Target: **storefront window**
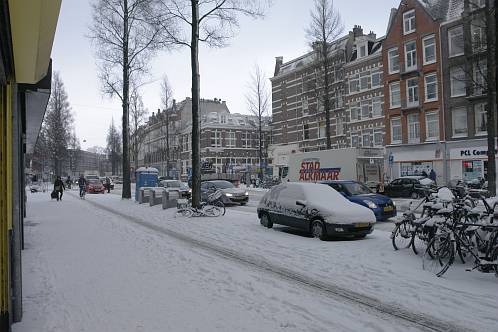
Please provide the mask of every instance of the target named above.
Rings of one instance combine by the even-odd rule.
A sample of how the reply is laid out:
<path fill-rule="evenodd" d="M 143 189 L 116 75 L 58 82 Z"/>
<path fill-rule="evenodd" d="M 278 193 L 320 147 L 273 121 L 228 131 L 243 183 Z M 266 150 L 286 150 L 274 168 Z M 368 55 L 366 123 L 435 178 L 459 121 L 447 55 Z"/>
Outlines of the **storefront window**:
<path fill-rule="evenodd" d="M 409 162 L 405 163 L 401 163 L 401 167 L 400 172 L 401 170 L 401 176 L 419 176 L 423 175 L 424 170 L 427 175 L 428 175 L 433 168 L 433 163 L 431 162 Z"/>
<path fill-rule="evenodd" d="M 484 165 L 482 160 L 472 160 L 468 161 L 462 161 L 463 180 L 468 181 L 477 180 L 481 178 L 484 178 Z"/>

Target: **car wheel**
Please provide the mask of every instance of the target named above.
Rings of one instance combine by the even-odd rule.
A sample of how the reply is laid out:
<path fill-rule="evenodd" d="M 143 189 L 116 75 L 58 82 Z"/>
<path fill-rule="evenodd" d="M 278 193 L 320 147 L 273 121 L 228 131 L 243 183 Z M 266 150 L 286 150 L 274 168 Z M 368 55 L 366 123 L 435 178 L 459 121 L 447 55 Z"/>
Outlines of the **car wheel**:
<path fill-rule="evenodd" d="M 410 196 L 412 199 L 417 199 L 419 198 L 419 194 L 416 192 L 412 192 Z"/>
<path fill-rule="evenodd" d="M 271 228 L 273 227 L 273 223 L 270 218 L 268 214 L 267 213 L 263 213 L 260 218 L 260 222 L 264 227 Z"/>
<path fill-rule="evenodd" d="M 318 238 L 321 240 L 325 240 L 326 236 L 325 228 L 322 221 L 320 220 L 315 220 L 312 222 L 311 229 L 311 234 L 314 238 Z"/>

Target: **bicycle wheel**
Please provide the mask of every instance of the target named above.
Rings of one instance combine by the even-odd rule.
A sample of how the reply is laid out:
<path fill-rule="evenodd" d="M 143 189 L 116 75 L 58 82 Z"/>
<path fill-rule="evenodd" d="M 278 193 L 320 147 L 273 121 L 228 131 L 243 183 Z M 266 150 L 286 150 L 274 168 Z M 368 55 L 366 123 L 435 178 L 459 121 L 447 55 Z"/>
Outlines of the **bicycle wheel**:
<path fill-rule="evenodd" d="M 402 222 L 404 223 L 397 224 L 391 235 L 392 240 L 392 244 L 395 250 L 398 250 L 407 248 L 411 245 L 412 237 L 412 229 L 411 225 L 407 222 Z"/>
<path fill-rule="evenodd" d="M 420 252 L 426 251 L 425 250 L 428 240 L 428 235 L 426 231 L 424 229 L 424 225 L 420 225 L 415 228 L 415 229 L 412 234 L 411 244 L 412 250 L 417 256 Z"/>
<path fill-rule="evenodd" d="M 205 205 L 202 210 L 203 214 L 209 217 L 217 217 L 221 215 L 222 215 L 222 210 L 220 207 L 212 205 Z"/>
<path fill-rule="evenodd" d="M 448 234 L 442 234 L 436 236 L 428 243 L 427 248 L 423 256 L 423 269 L 430 272 L 435 273 L 437 277 L 441 277 L 448 269 L 454 261 L 455 255 L 455 251 L 454 244 Z"/>
<path fill-rule="evenodd" d="M 221 215 L 225 215 L 226 210 L 225 207 L 224 203 L 222 201 L 218 200 L 214 202 L 213 205 L 219 207 L 221 209 L 222 213 Z"/>
<path fill-rule="evenodd" d="M 181 209 L 177 211 L 177 215 L 179 215 L 183 217 L 189 218 L 193 216 L 193 210 L 188 208 L 184 208 L 186 209 Z"/>

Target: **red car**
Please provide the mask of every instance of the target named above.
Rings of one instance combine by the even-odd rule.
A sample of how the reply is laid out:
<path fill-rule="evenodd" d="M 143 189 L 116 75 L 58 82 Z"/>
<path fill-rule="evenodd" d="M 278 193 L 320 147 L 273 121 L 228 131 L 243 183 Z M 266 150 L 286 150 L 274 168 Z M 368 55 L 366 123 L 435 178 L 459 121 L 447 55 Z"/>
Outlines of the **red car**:
<path fill-rule="evenodd" d="M 100 181 L 101 180 L 95 179 L 97 180 L 89 180 L 86 187 L 86 192 L 89 193 L 105 193 L 105 189 L 103 185 Z"/>

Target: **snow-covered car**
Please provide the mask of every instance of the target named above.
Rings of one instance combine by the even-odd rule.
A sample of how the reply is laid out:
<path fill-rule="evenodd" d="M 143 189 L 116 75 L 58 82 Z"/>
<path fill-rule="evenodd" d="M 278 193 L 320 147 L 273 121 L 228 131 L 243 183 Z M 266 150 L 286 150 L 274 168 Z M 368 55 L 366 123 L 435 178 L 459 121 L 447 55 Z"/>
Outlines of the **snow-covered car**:
<path fill-rule="evenodd" d="M 88 193 L 105 193 L 105 189 L 102 183 L 99 179 L 90 179 L 92 180 L 87 180 L 86 191 Z"/>
<path fill-rule="evenodd" d="M 213 192 L 219 189 L 223 192 L 222 198 L 223 204 L 239 203 L 243 205 L 247 204 L 249 197 L 249 193 L 244 189 L 235 187 L 231 182 L 223 180 L 212 180 L 210 181 L 205 181 L 201 183 L 201 190 L 211 191 Z"/>
<path fill-rule="evenodd" d="M 329 236 L 362 238 L 372 232 L 376 221 L 375 215 L 370 209 L 352 202 L 332 188 L 323 184 L 309 183 L 288 182 L 275 186 L 263 196 L 258 206 L 257 211 L 261 224 L 266 227 L 270 228 L 277 224 L 298 228 L 311 233 L 313 237 L 324 240 Z"/>

